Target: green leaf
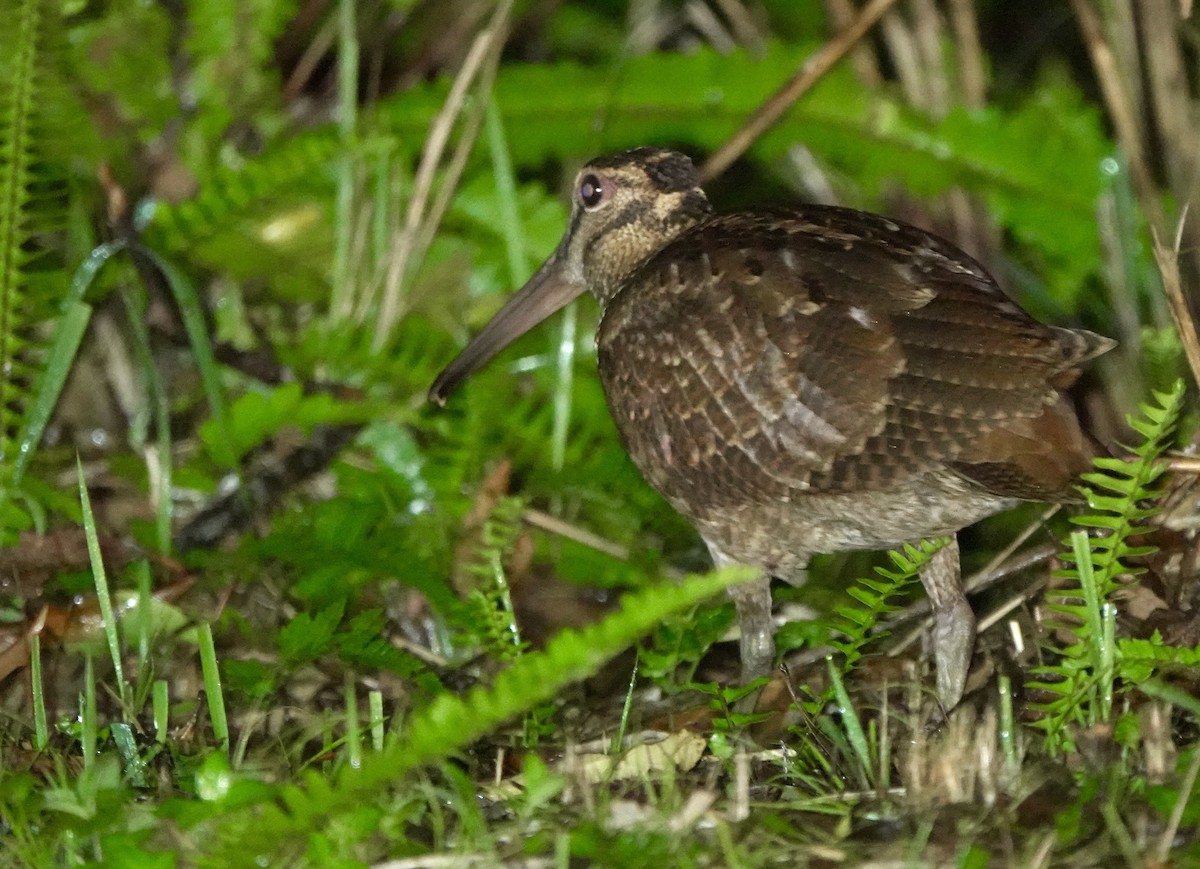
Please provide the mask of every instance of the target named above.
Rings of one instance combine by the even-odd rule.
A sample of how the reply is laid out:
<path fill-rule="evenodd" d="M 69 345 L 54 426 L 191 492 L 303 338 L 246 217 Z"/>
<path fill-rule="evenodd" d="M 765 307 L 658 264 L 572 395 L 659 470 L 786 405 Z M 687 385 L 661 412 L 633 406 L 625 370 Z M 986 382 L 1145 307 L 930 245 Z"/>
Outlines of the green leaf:
<path fill-rule="evenodd" d="M 277 388 L 246 392 L 230 405 L 224 429 L 215 417 L 206 421 L 200 428 L 200 437 L 210 455 L 217 460 L 238 462 L 249 452 L 286 427 L 294 427 L 305 433 L 311 432 L 314 426 L 368 421 L 379 409 L 365 402 L 342 402 L 329 393 L 304 394 L 301 385 L 290 382 Z"/>
<path fill-rule="evenodd" d="M 318 611 L 315 616 L 302 611 L 278 632 L 277 641 L 280 652 L 285 661 L 292 665 L 307 663 L 328 652 L 332 646 L 334 634 L 342 618 L 344 610 L 344 602 L 336 602 Z"/>

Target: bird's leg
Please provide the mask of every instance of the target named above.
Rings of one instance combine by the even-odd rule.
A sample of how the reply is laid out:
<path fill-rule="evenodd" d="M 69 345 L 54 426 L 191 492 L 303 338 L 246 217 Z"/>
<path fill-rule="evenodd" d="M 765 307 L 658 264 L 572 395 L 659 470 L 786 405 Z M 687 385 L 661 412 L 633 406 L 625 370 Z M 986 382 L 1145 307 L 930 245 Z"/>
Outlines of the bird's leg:
<path fill-rule="evenodd" d="M 728 588 L 735 604 L 740 633 L 741 680 L 743 685 L 771 673 L 775 652 L 773 639 L 774 625 L 771 614 L 772 603 L 769 578 L 764 572 L 755 578 Z"/>
<path fill-rule="evenodd" d="M 745 685 L 757 678 L 770 675 L 774 661 L 774 625 L 771 614 L 772 604 L 770 589 L 770 576 L 763 570 L 755 578 L 728 588 L 735 605 L 740 634 L 741 684 Z M 706 543 L 715 566 L 719 568 L 740 563 L 727 555 L 717 546 L 706 539 Z"/>
<path fill-rule="evenodd" d="M 959 549 L 956 537 L 951 535 L 950 542 L 933 556 L 921 571 L 920 577 L 930 599 L 934 618 L 932 641 L 935 661 L 938 696 L 944 709 L 948 710 L 955 706 L 962 697 L 973 651 L 976 632 L 975 616 L 962 590 Z"/>

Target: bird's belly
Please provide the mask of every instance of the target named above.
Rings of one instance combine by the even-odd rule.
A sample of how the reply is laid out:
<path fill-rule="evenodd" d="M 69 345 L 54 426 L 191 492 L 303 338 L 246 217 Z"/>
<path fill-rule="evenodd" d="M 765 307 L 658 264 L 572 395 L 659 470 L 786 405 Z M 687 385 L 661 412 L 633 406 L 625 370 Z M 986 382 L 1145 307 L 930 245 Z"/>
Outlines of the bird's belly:
<path fill-rule="evenodd" d="M 950 534 L 985 517 L 1013 506 L 1018 502 L 979 491 L 947 469 L 916 476 L 890 488 L 864 493 L 794 493 L 789 499 L 728 505 L 719 509 L 694 510 L 694 505 L 667 499 L 691 521 L 708 544 L 732 562 L 762 566 L 773 575 L 786 579 L 801 574 L 812 554 L 852 550 L 875 550 L 891 548 L 927 537 Z"/>

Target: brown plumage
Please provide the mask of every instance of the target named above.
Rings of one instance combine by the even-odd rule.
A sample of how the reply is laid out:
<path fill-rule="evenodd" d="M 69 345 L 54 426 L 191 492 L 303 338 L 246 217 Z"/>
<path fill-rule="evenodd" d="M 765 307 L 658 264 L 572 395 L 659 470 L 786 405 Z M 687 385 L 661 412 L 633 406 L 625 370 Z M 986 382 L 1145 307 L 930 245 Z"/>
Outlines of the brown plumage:
<path fill-rule="evenodd" d="M 599 371 L 613 416 L 632 458 L 652 485 L 698 528 L 716 561 L 762 567 L 763 578 L 736 589 L 745 678 L 767 672 L 773 657 L 768 576 L 799 582 L 811 553 L 880 548 L 954 531 L 1023 499 L 1057 501 L 1072 498 L 1074 478 L 1090 464 L 1090 450 L 1061 391 L 1077 378 L 1080 364 L 1112 347 L 1112 341 L 1087 332 L 1041 325 L 1008 298 L 978 263 L 947 241 L 901 222 L 850 209 L 816 206 L 714 215 L 689 159 L 672 151 L 644 148 L 594 160 L 579 173 L 570 224 L 561 244 L 528 284 L 441 375 L 430 393 L 438 401 L 504 345 L 586 289 L 604 308 L 597 337 Z M 951 706 L 961 695 L 974 637 L 974 620 L 959 585 L 956 548 L 950 547 L 921 576 L 934 602 L 939 694 Z"/>

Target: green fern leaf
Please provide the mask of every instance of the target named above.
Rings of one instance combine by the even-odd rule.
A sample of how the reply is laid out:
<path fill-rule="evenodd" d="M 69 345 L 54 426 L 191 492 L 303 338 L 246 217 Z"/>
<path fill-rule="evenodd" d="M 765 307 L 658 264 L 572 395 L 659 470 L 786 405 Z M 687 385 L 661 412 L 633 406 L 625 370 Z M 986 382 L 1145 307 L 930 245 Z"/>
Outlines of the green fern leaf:
<path fill-rule="evenodd" d="M 888 556 L 898 570 L 875 567 L 876 573 L 887 581 L 864 577 L 846 591 L 848 595 L 864 607 L 838 606 L 834 611 L 838 617 L 831 627 L 843 637 L 834 636 L 829 643 L 845 657 L 845 670 L 851 669 L 862 656 L 864 647 L 868 642 L 886 636 L 886 632 L 875 630 L 883 616 L 902 609 L 888 601 L 904 592 L 918 580 L 919 572 L 934 554 L 948 542 L 948 537 L 921 541 L 918 545 L 907 544 L 900 550 L 889 551 Z"/>
<path fill-rule="evenodd" d="M 31 234 L 28 211 L 33 177 L 31 166 L 35 159 L 34 120 L 38 96 L 37 62 L 42 15 L 41 0 L 22 0 L 11 15 L 6 15 L 9 36 L 0 42 L 0 49 L 9 60 L 7 76 L 3 76 L 0 109 L 0 369 L 6 372 L 20 364 L 22 305 L 28 258 L 23 249 Z M 19 420 L 14 419 L 14 379 L 7 375 L 0 378 L 0 446 L 6 459 L 11 456 L 10 447 L 19 427 Z"/>
<path fill-rule="evenodd" d="M 1129 450 L 1136 458 L 1129 462 L 1103 457 L 1095 461 L 1096 471 L 1084 475 L 1082 491 L 1088 501 L 1089 513 L 1071 519 L 1076 524 L 1100 532 L 1090 539 L 1077 531 L 1072 536 L 1072 545 L 1061 557 L 1069 566 L 1056 574 L 1071 581 L 1067 586 L 1055 590 L 1047 608 L 1052 614 L 1047 627 L 1070 633 L 1076 640 L 1052 651 L 1058 662 L 1035 668 L 1029 687 L 1056 694 L 1054 699 L 1033 705 L 1043 716 L 1036 724 L 1046 732 L 1048 748 L 1053 752 L 1074 747 L 1067 726 L 1077 723 L 1094 723 L 1108 719 L 1115 678 L 1135 682 L 1148 677 L 1147 658 L 1126 657 L 1112 638 L 1115 609 L 1105 601 L 1120 584 L 1120 576 L 1133 576 L 1142 571 L 1127 564 L 1127 559 L 1151 554 L 1153 547 L 1131 544 L 1128 539 L 1149 529 L 1145 522 L 1159 510 L 1154 502 L 1162 494 L 1154 487 L 1165 469 L 1160 459 L 1170 442 L 1183 404 L 1184 384 L 1179 380 L 1168 393 L 1154 393 L 1154 403 L 1143 405 L 1139 417 L 1129 419 L 1131 427 L 1143 435 L 1143 442 Z M 1116 495 L 1100 495 L 1100 488 Z"/>

